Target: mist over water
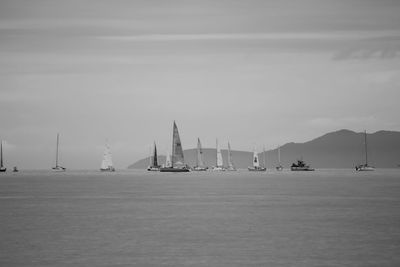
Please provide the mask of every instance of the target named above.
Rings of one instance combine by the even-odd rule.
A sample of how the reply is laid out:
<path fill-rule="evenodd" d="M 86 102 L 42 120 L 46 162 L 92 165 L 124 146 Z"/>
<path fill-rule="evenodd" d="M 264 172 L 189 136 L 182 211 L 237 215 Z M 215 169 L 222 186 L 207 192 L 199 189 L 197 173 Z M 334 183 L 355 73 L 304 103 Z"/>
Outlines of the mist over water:
<path fill-rule="evenodd" d="M 285 171 L 281 172 L 251 173 L 246 171 L 218 173 L 211 172 L 178 174 L 152 173 L 141 171 L 123 171 L 112 173 L 103 173 L 92 171 L 79 171 L 60 173 L 45 171 L 0 174 L 0 227 L 2 231 L 0 242 L 0 266 L 158 266 L 162 265 L 171 266 L 396 266 L 400 264 L 399 250 L 400 246 L 400 188 L 399 169 L 388 169 L 362 173 L 347 170 L 321 170 L 303 173 Z"/>

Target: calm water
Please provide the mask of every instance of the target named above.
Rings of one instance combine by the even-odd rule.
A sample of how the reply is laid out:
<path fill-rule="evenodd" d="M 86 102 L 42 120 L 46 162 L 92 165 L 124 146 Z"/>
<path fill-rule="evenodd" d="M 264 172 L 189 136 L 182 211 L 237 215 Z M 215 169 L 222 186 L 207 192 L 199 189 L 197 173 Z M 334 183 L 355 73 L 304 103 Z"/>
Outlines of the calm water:
<path fill-rule="evenodd" d="M 250 173 L 245 171 L 234 173 L 189 173 L 185 174 L 147 173 L 140 171 L 126 171 L 113 173 L 85 172 L 54 173 L 50 172 L 27 172 L 0 174 L 0 266 L 244 266 L 400 266 L 400 169 L 361 173 L 356 173 L 352 170 L 320 170 L 315 172 L 297 173 L 288 172 Z"/>

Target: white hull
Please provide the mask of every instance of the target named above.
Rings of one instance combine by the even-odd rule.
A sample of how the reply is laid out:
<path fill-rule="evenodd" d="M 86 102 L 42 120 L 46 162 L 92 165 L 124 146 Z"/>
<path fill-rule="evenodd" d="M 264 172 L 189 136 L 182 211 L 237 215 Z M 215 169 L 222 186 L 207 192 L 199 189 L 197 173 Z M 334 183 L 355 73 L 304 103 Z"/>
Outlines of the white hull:
<path fill-rule="evenodd" d="M 55 172 L 65 172 L 66 170 L 66 168 L 59 166 L 55 166 L 57 167 L 53 167 L 52 170 Z"/>
<path fill-rule="evenodd" d="M 213 166 L 212 171 L 225 171 L 227 170 L 223 167 L 214 167 Z"/>
<path fill-rule="evenodd" d="M 356 171 L 374 171 L 375 169 L 375 168 L 371 166 L 361 165 L 359 166 L 357 166 L 355 167 Z"/>

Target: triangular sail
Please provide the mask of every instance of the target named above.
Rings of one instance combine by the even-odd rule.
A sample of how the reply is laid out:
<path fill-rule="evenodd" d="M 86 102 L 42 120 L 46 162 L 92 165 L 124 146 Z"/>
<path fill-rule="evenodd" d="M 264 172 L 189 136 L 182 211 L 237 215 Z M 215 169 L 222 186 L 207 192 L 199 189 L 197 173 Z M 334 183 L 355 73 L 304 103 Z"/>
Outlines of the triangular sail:
<path fill-rule="evenodd" d="M 174 120 L 173 129 L 173 135 L 172 154 L 172 166 L 184 166 L 184 158 L 182 146 L 179 135 L 178 129 Z"/>
<path fill-rule="evenodd" d="M 228 165 L 229 169 L 233 169 L 235 168 L 233 163 L 232 161 L 232 157 L 230 144 L 228 141 Z"/>
<path fill-rule="evenodd" d="M 256 149 L 254 147 L 253 156 L 253 167 L 260 167 L 258 154 L 257 153 Z"/>
<path fill-rule="evenodd" d="M 58 162 L 59 145 L 59 133 L 57 133 L 57 137 L 56 152 L 56 163 L 55 167 L 59 167 Z"/>
<path fill-rule="evenodd" d="M 204 165 L 203 157 L 203 153 L 200 140 L 198 137 L 197 150 L 197 166 L 199 167 L 203 167 Z"/>
<path fill-rule="evenodd" d="M 157 167 L 159 166 L 158 163 L 158 159 L 157 150 L 155 142 L 154 143 L 154 147 L 153 151 L 152 164 L 153 167 Z"/>
<path fill-rule="evenodd" d="M 166 153 L 166 158 L 165 167 L 171 167 L 172 165 L 171 161 L 171 157 L 168 151 Z"/>
<path fill-rule="evenodd" d="M 365 166 L 368 166 L 368 154 L 367 150 L 368 152 L 367 145 L 367 134 L 365 129 L 364 136 L 365 152 Z"/>
<path fill-rule="evenodd" d="M 217 138 L 216 143 L 217 156 L 216 159 L 216 167 L 223 167 L 223 160 L 221 151 L 218 144 L 218 140 Z"/>
<path fill-rule="evenodd" d="M 281 161 L 280 152 L 280 146 L 278 146 L 278 161 L 279 167 L 281 165 Z"/>

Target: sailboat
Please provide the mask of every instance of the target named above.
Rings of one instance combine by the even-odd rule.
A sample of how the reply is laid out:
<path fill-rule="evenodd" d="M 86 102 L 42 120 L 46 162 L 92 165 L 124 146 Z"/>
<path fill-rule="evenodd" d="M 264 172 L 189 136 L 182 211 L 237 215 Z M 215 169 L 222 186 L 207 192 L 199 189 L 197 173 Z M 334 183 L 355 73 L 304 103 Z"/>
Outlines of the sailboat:
<path fill-rule="evenodd" d="M 171 157 L 170 153 L 167 151 L 166 152 L 166 158 L 165 165 L 161 166 L 164 167 L 170 167 L 172 166 Z"/>
<path fill-rule="evenodd" d="M 111 172 L 115 171 L 115 168 L 113 166 L 112 157 L 109 145 L 106 143 L 103 155 L 103 159 L 102 161 L 100 170 L 103 171 L 107 172 L 105 171 Z"/>
<path fill-rule="evenodd" d="M 184 156 L 182 146 L 179 135 L 178 129 L 174 120 L 173 127 L 172 149 L 172 154 L 171 167 L 167 166 L 160 168 L 160 172 L 189 172 L 190 168 L 184 163 Z"/>
<path fill-rule="evenodd" d="M 230 144 L 228 141 L 228 165 L 227 170 L 230 171 L 236 171 L 236 169 L 233 163 L 232 158 L 232 156 Z"/>
<path fill-rule="evenodd" d="M 357 171 L 373 171 L 376 169 L 373 167 L 368 165 L 368 157 L 367 140 L 367 134 L 365 129 L 364 133 L 364 137 L 365 159 L 365 164 L 361 164 L 356 166 L 355 169 Z"/>
<path fill-rule="evenodd" d="M 196 166 L 192 169 L 195 171 L 205 171 L 209 168 L 205 166 L 203 158 L 203 153 L 200 140 L 198 137 L 197 148 L 197 153 Z"/>
<path fill-rule="evenodd" d="M 258 154 L 256 148 L 254 148 L 253 155 L 253 166 L 248 168 L 249 171 L 266 171 L 265 162 L 265 149 L 263 150 L 264 166 L 265 167 L 260 166 Z"/>
<path fill-rule="evenodd" d="M 215 171 L 224 171 L 226 170 L 224 166 L 223 165 L 223 160 L 221 150 L 219 147 L 218 143 L 218 139 L 216 139 L 216 166 L 214 166 L 212 170 Z"/>
<path fill-rule="evenodd" d="M 154 141 L 153 155 L 151 156 L 150 157 L 150 164 L 147 169 L 149 171 L 158 171 L 160 170 L 160 166 L 158 164 L 158 160 L 156 144 Z"/>
<path fill-rule="evenodd" d="M 61 166 L 58 164 L 59 152 L 59 133 L 57 133 L 57 137 L 56 154 L 56 163 L 55 167 L 51 168 L 55 171 L 60 172 L 66 171 L 66 168 Z"/>
<path fill-rule="evenodd" d="M 283 166 L 281 164 L 280 150 L 280 146 L 279 145 L 277 150 L 278 152 L 278 166 L 276 166 L 276 170 L 278 171 L 282 171 L 283 170 Z"/>
<path fill-rule="evenodd" d="M 6 167 L 4 167 L 3 162 L 3 142 L 1 139 L 0 150 L 0 172 L 6 172 Z"/>

